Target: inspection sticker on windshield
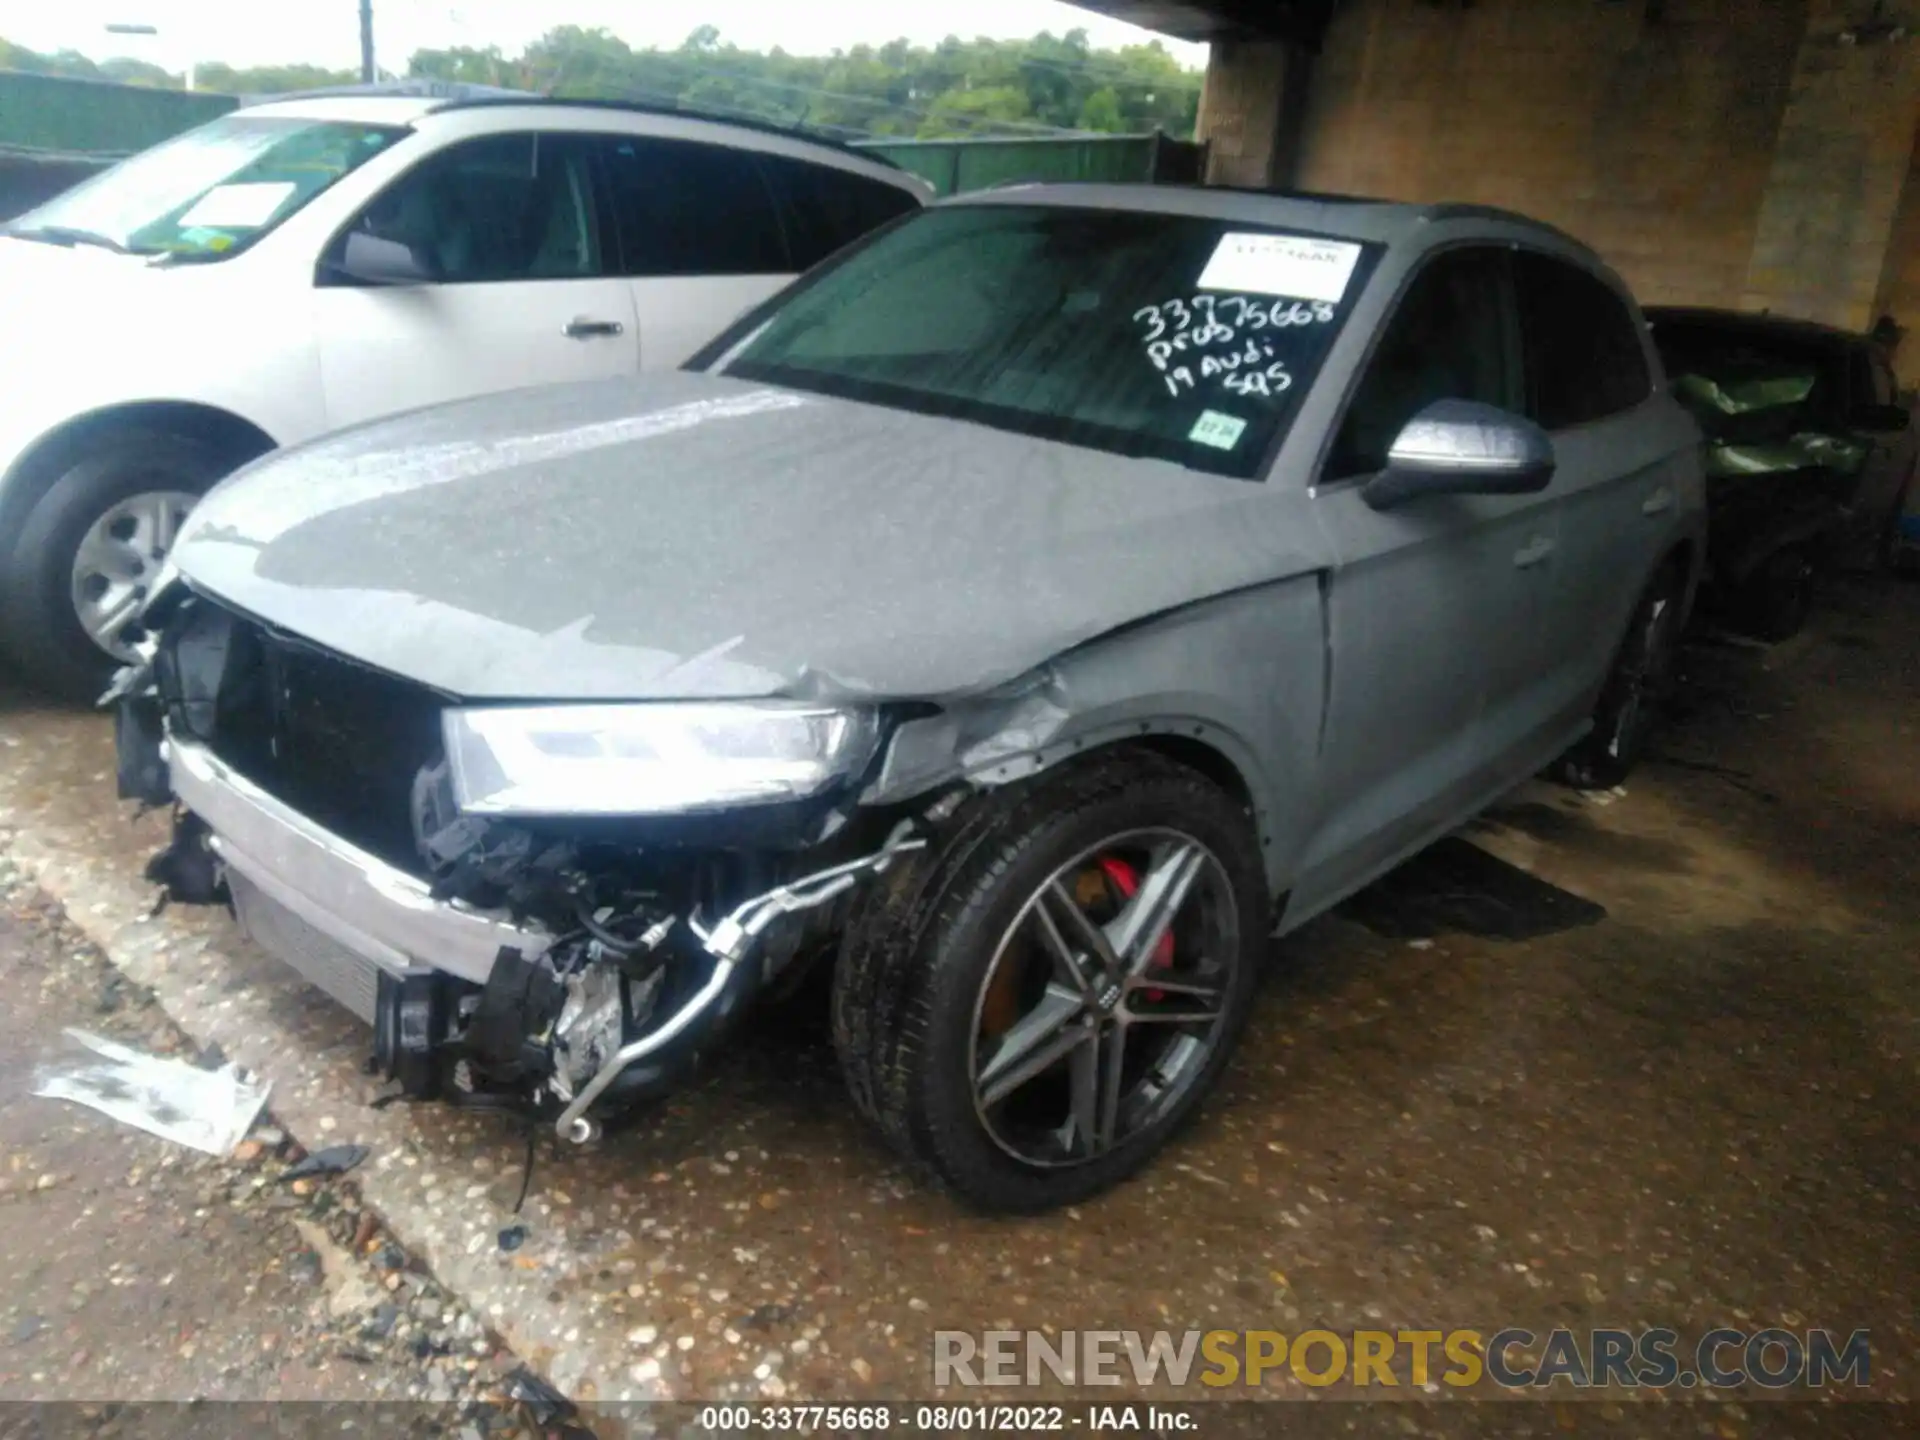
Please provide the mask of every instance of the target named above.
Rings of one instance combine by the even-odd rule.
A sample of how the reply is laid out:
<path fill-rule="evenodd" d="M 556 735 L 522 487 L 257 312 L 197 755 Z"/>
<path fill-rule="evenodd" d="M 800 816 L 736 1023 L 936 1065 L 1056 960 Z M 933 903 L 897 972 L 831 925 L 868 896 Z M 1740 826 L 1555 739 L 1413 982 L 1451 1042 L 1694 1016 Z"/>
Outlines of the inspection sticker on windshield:
<path fill-rule="evenodd" d="M 178 226 L 183 229 L 199 227 L 226 228 L 254 228 L 264 224 L 296 188 L 292 182 L 259 182 L 222 185 L 210 190 L 186 212 L 179 217 Z"/>
<path fill-rule="evenodd" d="M 1188 440 L 1231 451 L 1247 428 L 1248 421 L 1210 409 L 1202 411 L 1189 433 Z"/>
<path fill-rule="evenodd" d="M 1249 232 L 1228 232 L 1222 237 L 1198 281 L 1199 289 L 1258 293 L 1332 303 L 1341 300 L 1362 251 L 1358 243 Z"/>

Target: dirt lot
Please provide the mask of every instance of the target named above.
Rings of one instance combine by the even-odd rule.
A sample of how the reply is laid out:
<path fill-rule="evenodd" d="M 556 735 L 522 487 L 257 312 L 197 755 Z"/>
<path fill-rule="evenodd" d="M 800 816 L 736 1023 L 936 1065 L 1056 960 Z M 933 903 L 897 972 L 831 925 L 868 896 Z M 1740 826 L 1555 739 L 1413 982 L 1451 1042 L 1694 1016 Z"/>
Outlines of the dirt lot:
<path fill-rule="evenodd" d="M 303 1402 L 304 1433 L 336 1433 L 375 1400 L 418 1433 L 451 1435 L 479 1421 L 498 1437 L 524 1432 L 529 1415 L 511 1397 L 520 1362 L 362 1206 L 350 1178 L 298 1179 L 299 1145 L 266 1111 L 231 1157 L 216 1159 L 118 1124 L 85 1108 L 31 1096 L 37 1072 L 70 1069 L 83 1052 L 59 1039 L 72 1026 L 148 1053 L 215 1068 L 220 1056 L 200 1053 L 147 992 L 130 982 L 0 855 L 0 1081 L 0 1436 L 11 1438 L 26 1401 L 96 1437 L 117 1412 L 125 1434 L 259 1434 L 261 1414 L 230 1402 Z"/>
<path fill-rule="evenodd" d="M 357 1025 L 248 949 L 222 915 L 172 912 L 152 922 L 138 868 L 161 832 L 114 806 L 102 723 L 16 699 L 0 712 L 0 822 L 10 855 L 193 1034 L 273 1077 L 275 1114 L 308 1145 L 354 1139 L 374 1149 L 359 1182 L 368 1202 L 482 1320 L 575 1397 L 927 1398 L 933 1329 L 1378 1329 L 1821 1326 L 1872 1331 L 1874 1398 L 1912 1396 L 1920 1264 L 1920 1000 L 1913 979 L 1920 938 L 1920 586 L 1836 595 L 1810 634 L 1771 652 L 1706 641 L 1690 649 L 1687 707 L 1625 796 L 1589 798 L 1529 785 L 1469 834 L 1283 945 L 1238 1062 L 1196 1129 L 1144 1177 L 1104 1200 L 1044 1220 L 984 1220 L 913 1184 L 849 1112 L 816 1009 L 770 1016 L 697 1087 L 592 1153 L 541 1147 L 518 1248 L 502 1250 L 525 1147 L 517 1123 L 435 1109 L 371 1111 Z M 1897 1432 L 1886 1411 L 1741 1400 L 1691 1417 L 1678 1433 Z M 61 1317 L 54 1357 L 104 1343 L 65 1310 L 73 1275 L 1 1260 L 0 1317 Z M 250 1355 L 240 1371 L 265 1393 L 372 1394 L 383 1372 L 352 1365 L 278 1374 Z M 110 1180 L 160 1149 L 63 1114 L 72 1146 L 120 1149 L 57 1163 Z M 1480 1433 L 1479 1422 L 1400 1406 L 1390 1433 Z M 0 1332 L 0 1388 L 56 1386 L 65 1367 L 29 1370 Z M 3 1044 L 21 1048 L 65 1013 L 54 1002 L 9 1013 Z M 278 1282 L 256 1282 L 248 1313 L 297 1315 L 305 1301 Z M 27 1246 L 55 1216 L 1 1201 L 0 1228 Z M 240 1236 L 207 1269 L 258 1267 L 279 1239 Z M 1586 1434 L 1616 1406 L 1528 1406 Z M 1265 1394 L 1326 1399 L 1276 1372 Z M 212 1284 L 195 1304 L 222 1310 L 243 1303 Z M 23 950 L 17 931 L 0 931 L 0 970 Z"/>

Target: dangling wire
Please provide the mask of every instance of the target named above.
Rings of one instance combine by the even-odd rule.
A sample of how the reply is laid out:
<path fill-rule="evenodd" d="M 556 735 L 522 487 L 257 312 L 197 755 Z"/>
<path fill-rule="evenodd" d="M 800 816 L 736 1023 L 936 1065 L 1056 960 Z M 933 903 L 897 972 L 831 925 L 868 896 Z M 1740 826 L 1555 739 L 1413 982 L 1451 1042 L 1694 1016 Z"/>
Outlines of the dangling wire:
<path fill-rule="evenodd" d="M 536 1148 L 540 1126 L 536 1116 L 530 1111 L 527 1115 L 527 1134 L 521 1186 L 512 1212 L 516 1217 L 520 1214 L 529 1194 L 535 1166 Z"/>

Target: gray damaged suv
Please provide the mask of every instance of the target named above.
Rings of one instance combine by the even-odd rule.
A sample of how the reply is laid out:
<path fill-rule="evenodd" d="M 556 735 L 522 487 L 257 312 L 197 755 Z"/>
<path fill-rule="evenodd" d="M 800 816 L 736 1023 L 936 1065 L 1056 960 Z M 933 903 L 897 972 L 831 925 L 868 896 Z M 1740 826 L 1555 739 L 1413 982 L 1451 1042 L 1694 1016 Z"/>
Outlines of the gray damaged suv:
<path fill-rule="evenodd" d="M 1143 1164 L 1189 1116 L 1229 1059 L 1275 931 L 1297 927 L 1545 765 L 1611 785 L 1634 759 L 1695 582 L 1704 524 L 1697 430 L 1666 392 L 1634 303 L 1588 251 L 1546 227 L 1489 210 L 1130 188 L 1010 189 L 939 206 L 882 230 L 739 322 L 680 374 L 503 396 L 388 420 L 264 460 L 197 507 L 148 612 L 144 662 L 119 684 L 123 790 L 182 816 L 152 873 L 182 899 L 230 899 L 251 934 L 373 1024 L 377 1063 L 410 1094 L 531 1109 L 572 1140 L 685 1079 L 750 1001 L 830 965 L 834 1032 L 853 1099 L 893 1145 L 980 1207 L 1024 1212 L 1088 1197 Z"/>

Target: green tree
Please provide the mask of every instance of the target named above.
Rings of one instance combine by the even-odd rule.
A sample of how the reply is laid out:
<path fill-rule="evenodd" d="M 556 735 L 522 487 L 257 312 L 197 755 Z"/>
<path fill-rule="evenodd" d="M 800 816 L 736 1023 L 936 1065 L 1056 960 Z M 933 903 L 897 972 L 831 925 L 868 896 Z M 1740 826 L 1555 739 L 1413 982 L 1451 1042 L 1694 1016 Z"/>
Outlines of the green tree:
<path fill-rule="evenodd" d="M 155 63 L 126 57 L 116 57 L 100 62 L 99 69 L 102 77 L 117 83 L 167 89 L 181 89 L 184 82 L 182 77 L 171 73 Z"/>
<path fill-rule="evenodd" d="M 505 59 L 496 45 L 483 48 L 457 47 L 437 50 L 425 49 L 415 52 L 409 63 L 408 74 L 413 77 L 494 86 L 516 85 L 520 83 L 520 65 Z"/>
<path fill-rule="evenodd" d="M 494 48 L 423 50 L 411 59 L 409 74 L 446 80 L 508 86 L 566 97 L 619 98 L 753 116 L 855 136 L 947 136 L 1164 130 L 1182 138 L 1192 133 L 1201 79 L 1156 43 L 1100 51 L 1082 29 L 1017 41 L 949 38 L 929 48 L 898 40 L 815 56 L 742 50 L 710 24 L 693 30 L 677 47 L 635 49 L 608 30 L 556 26 L 511 59 Z"/>
<path fill-rule="evenodd" d="M 0 68 L 67 78 L 97 79 L 102 78 L 99 66 L 79 52 L 64 49 L 49 55 L 0 39 Z"/>
<path fill-rule="evenodd" d="M 196 85 L 199 89 L 239 95 L 271 95 L 337 87 L 358 83 L 357 71 L 333 70 L 309 64 L 276 65 L 238 68 L 216 61 L 197 66 Z"/>
<path fill-rule="evenodd" d="M 1081 106 L 1077 127 L 1086 130 L 1112 133 L 1126 130 L 1125 117 L 1118 93 L 1110 86 L 1104 86 L 1086 97 Z"/>
<path fill-rule="evenodd" d="M 711 25 L 697 27 L 678 46 L 635 49 L 609 30 L 568 25 L 552 28 L 514 57 L 494 46 L 424 49 L 412 55 L 406 71 L 413 76 L 582 98 L 617 98 L 760 117 L 852 136 L 970 136 L 1163 130 L 1183 139 L 1193 132 L 1201 79 L 1156 42 L 1103 51 L 1080 29 L 1017 40 L 950 37 L 929 48 L 898 40 L 812 56 L 742 50 Z M 268 94 L 352 84 L 355 74 L 311 65 L 235 67 L 215 61 L 197 67 L 200 87 L 240 94 Z M 129 60 L 98 65 L 71 51 L 45 56 L 0 40 L 0 67 L 156 85 L 178 83 L 162 70 Z"/>
<path fill-rule="evenodd" d="M 1028 94 L 1014 84 L 948 91 L 936 99 L 932 110 L 917 132 L 920 138 L 939 138 L 977 134 L 984 130 L 1016 132 L 1026 127 L 1031 112 Z"/>

